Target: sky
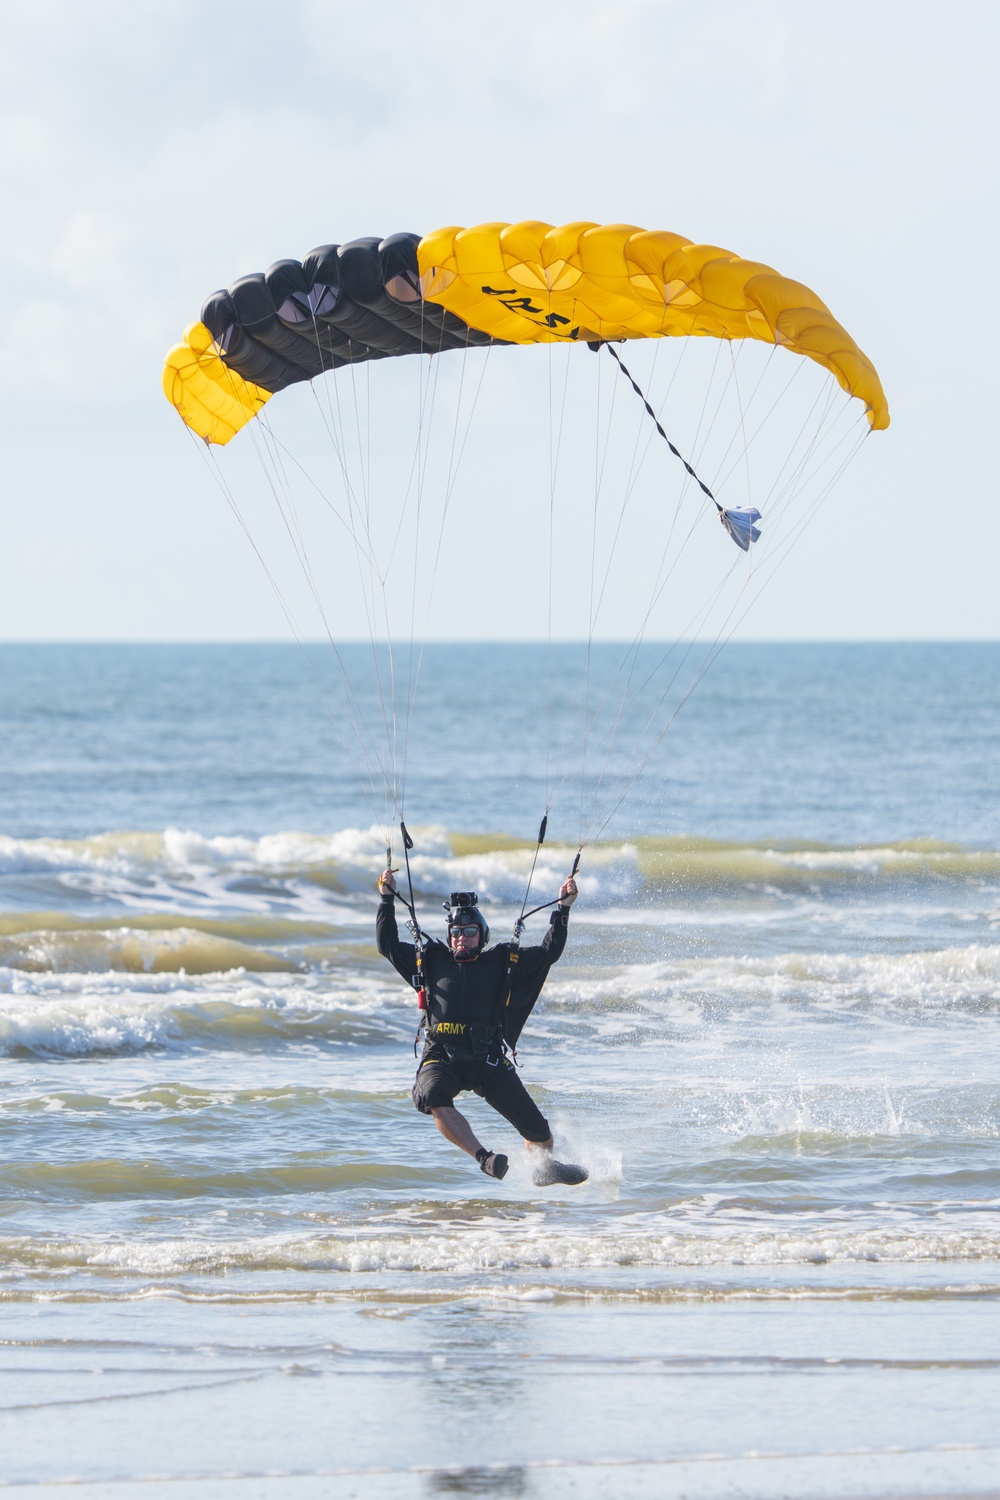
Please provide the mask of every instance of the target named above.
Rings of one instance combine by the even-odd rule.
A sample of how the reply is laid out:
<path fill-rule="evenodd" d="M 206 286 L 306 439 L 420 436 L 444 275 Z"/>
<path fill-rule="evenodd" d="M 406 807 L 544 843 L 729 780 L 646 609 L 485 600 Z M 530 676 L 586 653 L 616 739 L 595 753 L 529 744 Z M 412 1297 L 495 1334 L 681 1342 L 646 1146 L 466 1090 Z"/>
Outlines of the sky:
<path fill-rule="evenodd" d="M 362 7 L 333 0 L 84 0 L 4 0 L 0 7 L 0 188 L 6 211 L 0 301 L 0 556 L 0 640 L 283 640 L 289 633 L 282 612 L 200 453 L 161 394 L 161 360 L 214 288 L 320 243 L 498 219 L 591 220 L 669 229 L 765 261 L 817 290 L 877 365 L 893 412 L 890 430 L 871 437 L 740 632 L 764 639 L 996 639 L 1000 633 L 996 485 L 993 464 L 997 357 L 986 324 L 997 234 L 997 6 L 958 0 L 946 12 L 921 0 L 703 0 L 698 7 L 666 0 L 534 0 L 487 8 L 444 0 Z M 471 437 L 456 505 L 478 557 L 439 627 L 493 639 L 538 635 L 540 615 L 487 572 L 514 523 L 489 485 L 545 441 L 511 436 L 545 397 L 531 354 L 517 370 L 490 371 L 483 428 Z M 598 633 L 628 635 L 627 590 L 610 599 Z M 244 480 L 250 448 L 240 437 L 218 457 L 231 481 Z M 387 475 L 403 472 L 410 447 L 380 426 Z M 346 592 L 333 621 L 340 636 L 366 634 Z M 592 443 L 582 410 L 569 422 L 568 447 Z M 375 399 L 401 400 L 392 375 Z"/>

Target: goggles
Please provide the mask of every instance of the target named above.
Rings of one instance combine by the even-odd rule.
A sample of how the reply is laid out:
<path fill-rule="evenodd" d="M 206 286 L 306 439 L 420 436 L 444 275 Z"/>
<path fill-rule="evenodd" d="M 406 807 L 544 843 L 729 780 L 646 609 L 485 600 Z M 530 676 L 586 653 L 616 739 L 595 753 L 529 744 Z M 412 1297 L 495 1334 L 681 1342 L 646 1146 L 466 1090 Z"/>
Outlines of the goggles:
<path fill-rule="evenodd" d="M 479 924 L 472 923 L 470 924 L 451 924 L 449 930 L 451 937 L 461 936 L 470 937 L 474 936 L 480 933 L 481 929 Z"/>

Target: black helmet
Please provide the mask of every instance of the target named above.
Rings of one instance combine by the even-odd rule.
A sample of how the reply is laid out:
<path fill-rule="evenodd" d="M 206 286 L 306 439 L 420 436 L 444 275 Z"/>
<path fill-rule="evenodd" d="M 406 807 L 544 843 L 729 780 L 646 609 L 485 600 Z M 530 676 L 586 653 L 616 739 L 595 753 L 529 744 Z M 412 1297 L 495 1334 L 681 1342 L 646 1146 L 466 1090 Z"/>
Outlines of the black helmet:
<path fill-rule="evenodd" d="M 480 929 L 480 942 L 477 954 L 489 943 L 490 931 L 488 924 L 478 907 L 478 895 L 474 892 L 453 892 L 444 906 L 448 914 L 449 942 L 452 927 L 468 925 L 474 923 Z"/>

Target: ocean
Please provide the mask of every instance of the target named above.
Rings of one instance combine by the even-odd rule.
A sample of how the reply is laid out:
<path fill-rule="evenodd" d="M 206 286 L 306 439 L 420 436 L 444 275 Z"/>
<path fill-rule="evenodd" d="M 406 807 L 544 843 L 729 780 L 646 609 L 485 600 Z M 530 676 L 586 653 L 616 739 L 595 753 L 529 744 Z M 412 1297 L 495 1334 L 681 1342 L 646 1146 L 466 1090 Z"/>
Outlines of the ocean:
<path fill-rule="evenodd" d="M 569 941 L 518 1047 L 523 1078 L 555 1126 L 558 1149 L 591 1171 L 584 1188 L 535 1189 L 514 1132 L 475 1097 L 467 1111 L 486 1144 L 513 1159 L 504 1182 L 488 1180 L 412 1108 L 414 998 L 374 948 L 375 884 L 396 810 L 365 795 L 314 679 L 323 649 L 288 646 L 0 645 L 0 1484 L 35 1496 L 430 1497 L 860 1497 L 1000 1494 L 1000 644 L 740 644 L 725 649 L 664 736 L 630 759 L 640 719 L 589 752 L 599 780 L 583 783 L 558 734 L 583 648 L 516 645 L 428 646 L 407 751 L 404 811 L 420 919 L 439 934 L 449 890 L 476 889 L 496 938 L 506 938 L 521 905 L 540 816 L 552 802 L 531 904 L 553 897 L 585 836 Z M 375 703 L 365 647 L 346 652 L 368 711 Z M 595 682 L 625 648 L 593 647 Z"/>

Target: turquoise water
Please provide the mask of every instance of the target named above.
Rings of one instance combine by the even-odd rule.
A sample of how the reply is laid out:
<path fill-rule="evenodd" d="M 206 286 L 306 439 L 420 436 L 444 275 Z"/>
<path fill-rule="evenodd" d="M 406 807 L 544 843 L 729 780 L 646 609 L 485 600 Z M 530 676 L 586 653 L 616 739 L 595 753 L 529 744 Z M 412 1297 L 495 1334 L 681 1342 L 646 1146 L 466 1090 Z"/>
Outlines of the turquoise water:
<path fill-rule="evenodd" d="M 473 1123 L 515 1162 L 503 1184 L 487 1181 L 411 1109 L 411 997 L 373 949 L 374 879 L 385 856 L 385 806 L 363 794 L 300 653 L 293 647 L 0 647 L 0 1351 L 0 1414 L 5 1482 L 80 1492 L 215 1494 L 796 1495 L 980 1494 L 996 1487 L 1000 1262 L 1000 937 L 1000 646 L 738 646 L 723 653 L 598 838 L 593 810 L 628 766 L 645 707 L 637 701 L 614 741 L 582 756 L 569 731 L 583 653 L 575 647 L 427 648 L 403 795 L 420 910 L 433 931 L 449 889 L 475 887 L 502 937 L 520 906 L 538 817 L 553 802 L 534 889 L 552 895 L 586 835 L 568 953 L 550 979 L 520 1050 L 525 1079 L 592 1180 L 582 1190 L 534 1190 L 509 1129 L 472 1100 Z M 348 661 L 369 718 L 380 711 L 364 648 Z M 595 647 L 592 684 L 611 680 L 621 648 Z"/>

